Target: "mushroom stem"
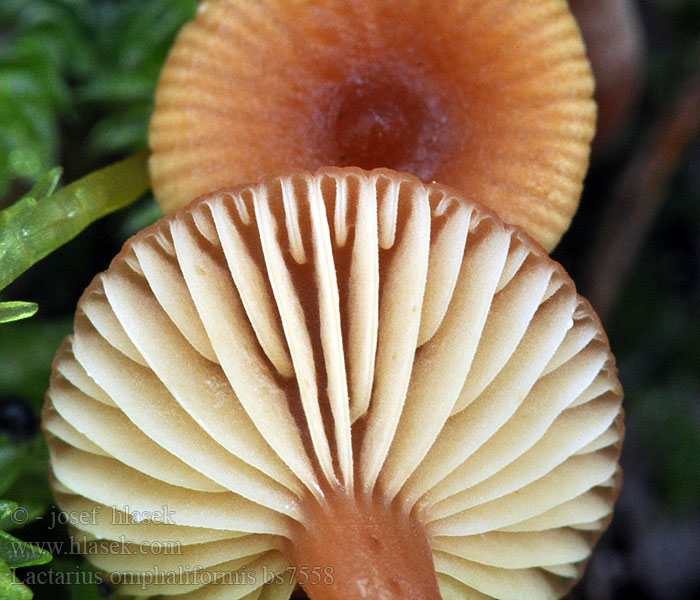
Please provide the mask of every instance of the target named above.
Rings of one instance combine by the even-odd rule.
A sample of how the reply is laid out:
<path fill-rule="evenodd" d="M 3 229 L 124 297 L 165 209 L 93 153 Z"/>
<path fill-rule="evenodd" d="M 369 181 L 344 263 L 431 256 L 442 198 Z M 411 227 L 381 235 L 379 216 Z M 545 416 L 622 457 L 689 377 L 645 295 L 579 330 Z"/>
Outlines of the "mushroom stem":
<path fill-rule="evenodd" d="M 380 598 L 388 600 L 437 600 L 441 598 L 427 536 L 421 524 L 409 514 L 375 498 L 365 497 L 358 498 L 342 493 L 331 495 L 323 505 L 315 502 L 307 514 L 308 521 L 294 539 L 290 559 L 296 568 L 297 578 L 312 600 L 344 600 L 348 598 Z"/>

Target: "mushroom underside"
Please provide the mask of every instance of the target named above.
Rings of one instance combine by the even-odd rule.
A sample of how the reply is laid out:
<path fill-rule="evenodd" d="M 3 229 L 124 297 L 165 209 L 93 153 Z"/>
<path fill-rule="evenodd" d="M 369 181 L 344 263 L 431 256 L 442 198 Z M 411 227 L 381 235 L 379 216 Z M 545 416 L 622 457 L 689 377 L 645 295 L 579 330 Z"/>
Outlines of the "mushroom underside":
<path fill-rule="evenodd" d="M 609 520 L 619 486 L 618 457 L 622 435 L 621 392 L 613 359 L 599 321 L 561 267 L 521 230 L 505 224 L 487 209 L 440 187 L 395 172 L 332 168 L 211 194 L 135 236 L 81 297 L 73 333 L 56 356 L 44 414 L 57 502 L 68 514 L 92 514 L 94 518 L 72 524 L 76 535 L 88 542 L 115 541 L 122 545 L 87 556 L 125 594 L 201 600 L 219 598 L 288 598 L 298 581 L 313 598 L 381 597 L 543 599 L 562 597 L 578 578 L 594 543 Z M 349 577 L 348 564 L 367 577 Z"/>

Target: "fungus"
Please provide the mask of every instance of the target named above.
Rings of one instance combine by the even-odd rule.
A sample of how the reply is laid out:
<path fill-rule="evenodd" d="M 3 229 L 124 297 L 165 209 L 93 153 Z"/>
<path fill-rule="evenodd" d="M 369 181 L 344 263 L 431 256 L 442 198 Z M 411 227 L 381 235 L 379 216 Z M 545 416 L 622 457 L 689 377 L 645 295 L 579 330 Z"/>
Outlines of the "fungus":
<path fill-rule="evenodd" d="M 67 513 L 94 516 L 73 524 L 80 541 L 116 540 L 119 546 L 88 557 L 124 594 L 175 596 L 184 600 L 288 598 L 297 581 L 314 600 L 349 598 L 489 598 L 537 600 L 562 597 L 579 577 L 592 546 L 609 520 L 620 482 L 618 458 L 622 435 L 621 391 L 605 334 L 589 304 L 577 294 L 566 272 L 519 228 L 504 224 L 492 211 L 445 188 L 391 171 L 329 168 L 211 194 L 136 235 L 81 296 L 73 332 L 56 356 L 44 414 L 56 500 Z M 179 552 L 162 552 L 165 542 L 176 543 Z"/>
<path fill-rule="evenodd" d="M 181 31 L 163 69 L 156 95 L 156 108 L 150 125 L 151 171 L 156 198 L 168 214 L 216 188 L 252 182 L 287 171 L 312 170 L 328 166 L 385 167 L 414 174 L 425 182 L 436 181 L 481 200 L 508 222 L 521 226 L 550 251 L 566 230 L 577 207 L 595 126 L 592 77 L 580 34 L 565 0 L 452 1 L 416 0 L 323 0 L 315 3 L 296 0 L 209 0 L 201 3 L 196 18 Z"/>

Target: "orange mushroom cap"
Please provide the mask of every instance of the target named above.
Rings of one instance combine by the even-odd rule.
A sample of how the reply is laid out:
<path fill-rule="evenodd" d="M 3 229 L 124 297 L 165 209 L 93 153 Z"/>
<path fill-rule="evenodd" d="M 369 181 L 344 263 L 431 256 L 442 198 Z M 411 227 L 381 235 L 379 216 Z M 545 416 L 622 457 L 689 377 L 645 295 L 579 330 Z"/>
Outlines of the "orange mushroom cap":
<path fill-rule="evenodd" d="M 208 0 L 201 2 L 196 18 L 181 31 L 164 67 L 156 95 L 156 106 L 149 132 L 152 178 L 156 197 L 166 213 L 172 213 L 193 198 L 223 186 L 253 182 L 278 173 L 332 166 L 385 167 L 412 173 L 425 182 L 438 181 L 487 204 L 507 222 L 520 225 L 549 250 L 556 245 L 576 210 L 595 126 L 592 76 L 578 28 L 564 0 L 409 0 Z"/>
<path fill-rule="evenodd" d="M 175 596 L 184 600 L 287 598 L 298 581 L 315 600 L 350 598 L 488 598 L 537 600 L 562 597 L 578 578 L 595 542 L 609 520 L 620 482 L 618 458 L 622 436 L 621 391 L 605 334 L 589 304 L 577 295 L 570 277 L 532 239 L 479 204 L 405 174 L 349 168 L 272 179 L 261 185 L 214 192 L 130 239 L 107 271 L 97 276 L 79 301 L 74 333 L 57 353 L 44 412 L 57 503 L 70 514 L 95 515 L 74 525 L 81 539 L 122 541 L 88 558 L 127 594 Z M 178 552 L 163 552 L 164 542 L 177 543 Z"/>

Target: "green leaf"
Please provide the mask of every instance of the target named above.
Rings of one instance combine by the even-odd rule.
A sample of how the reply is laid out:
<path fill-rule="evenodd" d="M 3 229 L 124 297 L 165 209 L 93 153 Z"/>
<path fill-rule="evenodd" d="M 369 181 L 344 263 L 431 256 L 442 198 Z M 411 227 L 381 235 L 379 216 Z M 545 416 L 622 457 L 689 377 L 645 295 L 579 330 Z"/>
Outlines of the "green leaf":
<path fill-rule="evenodd" d="M 2 80 L 3 75 L 0 70 L 0 154 L 3 158 L 3 168 L 9 178 L 14 179 L 18 177 L 34 180 L 49 169 L 56 153 L 58 132 L 55 121 L 46 107 L 34 98 L 19 98 L 3 89 Z M 0 181 L 0 189 L 8 186 L 8 179 Z"/>
<path fill-rule="evenodd" d="M 0 560 L 0 597 L 4 600 L 31 600 L 33 597 L 31 590 L 17 580 L 10 568 Z"/>
<path fill-rule="evenodd" d="M 0 303 L 0 324 L 25 319 L 33 316 L 38 311 L 38 307 L 37 303 L 18 301 L 12 301 Z"/>
<path fill-rule="evenodd" d="M 6 496 L 16 499 L 18 510 L 13 516 L 0 520 L 0 530 L 10 531 L 22 528 L 26 524 L 43 517 L 52 501 L 52 495 L 49 487 L 48 474 L 45 467 L 41 473 L 23 472 L 12 487 L 6 492 Z"/>
<path fill-rule="evenodd" d="M 96 124 L 89 139 L 89 148 L 95 150 L 96 154 L 105 154 L 117 152 L 124 148 L 135 149 L 143 147 L 147 142 L 147 129 L 146 124 L 154 108 L 150 100 L 146 102 L 133 102 L 130 107 L 122 112 L 103 119 Z"/>
<path fill-rule="evenodd" d="M 37 546 L 22 541 L 18 539 L 6 532 L 0 530 L 0 558 L 4 563 L 13 568 L 20 567 L 25 567 L 44 564 L 50 562 L 53 558 L 51 554 L 45 550 Z"/>
<path fill-rule="evenodd" d="M 145 151 L 93 173 L 52 194 L 37 198 L 30 193 L 8 208 L 0 212 L 0 290 L 38 261 L 73 238 L 95 220 L 130 204 L 142 196 L 150 187 L 147 163 L 148 155 Z M 41 183 L 46 186 L 46 178 Z"/>
<path fill-rule="evenodd" d="M 0 520 L 1 520 L 12 514 L 17 507 L 17 503 L 12 501 L 4 500 L 0 500 Z"/>
<path fill-rule="evenodd" d="M 27 451 L 26 445 L 13 445 L 6 437 L 0 440 L 0 494 L 4 494 L 15 482 L 19 476 L 22 470 Z"/>
<path fill-rule="evenodd" d="M 45 440 L 42 435 L 37 435 L 33 440 L 19 444 L 14 444 L 6 437 L 0 438 L 0 494 L 6 498 L 12 498 L 17 505 L 12 514 L 0 519 L 0 529 L 7 530 L 16 529 L 44 514 L 51 501 L 51 497 L 48 481 L 48 453 Z"/>
<path fill-rule="evenodd" d="M 3 395 L 14 395 L 28 399 L 35 409 L 39 410 L 43 403 L 45 391 L 48 387 L 52 360 L 62 341 L 72 330 L 72 316 L 55 320 L 33 319 L 4 324 L 0 330 L 0 389 Z M 3 451 L 3 445 L 0 439 L 0 457 Z M 0 495 L 5 495 L 0 488 Z M 2 476 L 0 471 L 0 481 Z"/>
<path fill-rule="evenodd" d="M 51 195 L 55 190 L 62 174 L 62 167 L 56 167 L 51 170 L 33 186 L 29 192 L 24 196 L 27 198 L 33 198 L 38 201 Z"/>

